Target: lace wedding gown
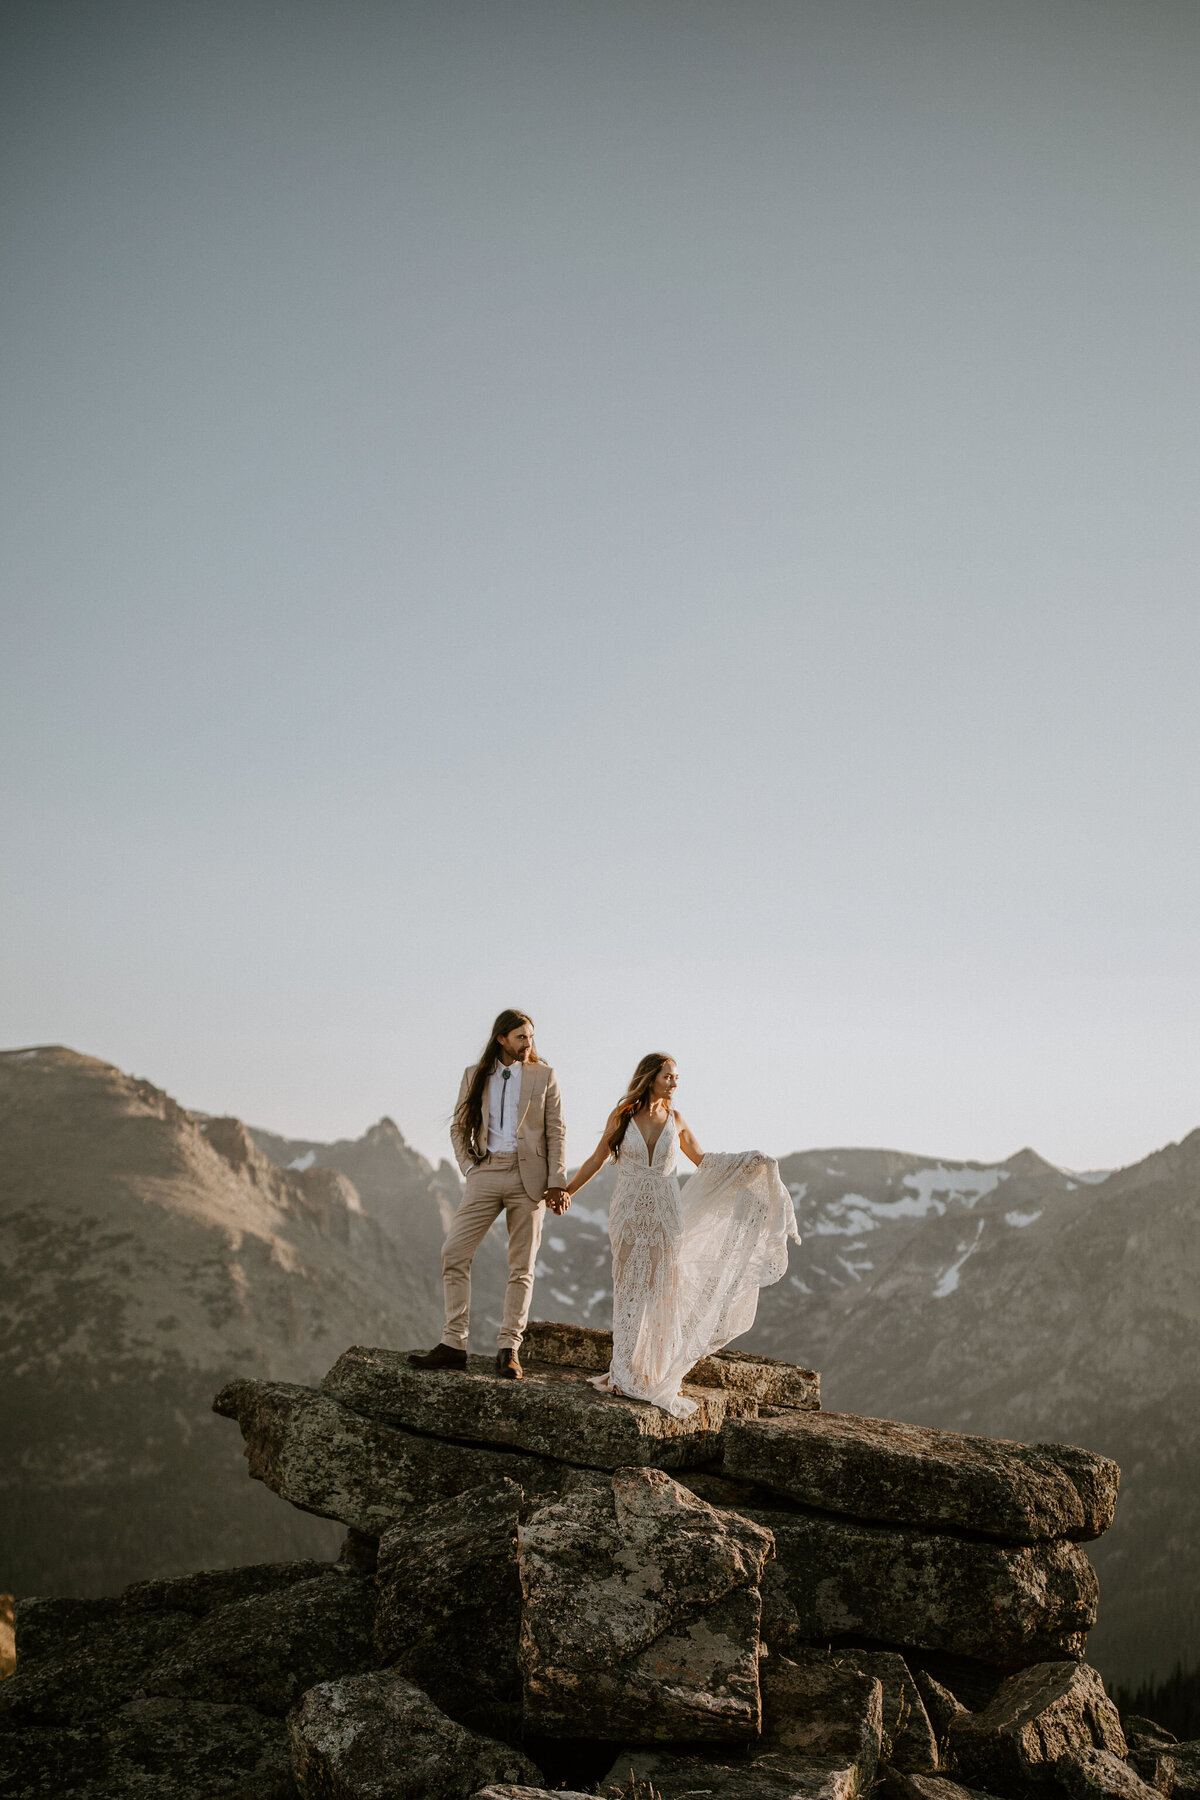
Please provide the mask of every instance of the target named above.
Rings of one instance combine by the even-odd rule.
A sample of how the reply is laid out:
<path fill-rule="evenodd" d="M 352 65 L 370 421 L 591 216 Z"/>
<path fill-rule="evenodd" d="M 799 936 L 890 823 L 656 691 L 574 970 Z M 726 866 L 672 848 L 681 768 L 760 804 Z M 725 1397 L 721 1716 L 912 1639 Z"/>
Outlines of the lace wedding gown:
<path fill-rule="evenodd" d="M 680 1381 L 697 1361 L 747 1331 L 754 1321 L 759 1288 L 776 1282 L 787 1270 L 787 1240 L 800 1241 L 792 1202 L 774 1161 L 757 1153 L 707 1154 L 682 1191 L 677 1178 L 678 1128 L 672 1111 L 650 1155 L 636 1118 L 631 1119 L 620 1148 L 617 1181 L 610 1210 L 614 1295 L 613 1357 L 608 1373 L 592 1380 L 597 1388 L 648 1401 L 683 1419 L 695 1410 L 695 1403 L 680 1396 Z"/>

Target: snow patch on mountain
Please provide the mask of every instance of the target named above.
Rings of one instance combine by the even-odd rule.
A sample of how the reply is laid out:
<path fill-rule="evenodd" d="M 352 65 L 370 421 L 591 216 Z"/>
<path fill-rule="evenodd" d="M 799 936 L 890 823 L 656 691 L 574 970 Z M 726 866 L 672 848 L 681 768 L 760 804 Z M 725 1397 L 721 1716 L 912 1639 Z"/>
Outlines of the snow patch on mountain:
<path fill-rule="evenodd" d="M 959 1253 L 956 1259 L 943 1273 L 933 1290 L 933 1297 L 940 1298 L 947 1297 L 958 1289 L 961 1270 L 980 1242 L 986 1221 L 981 1218 L 977 1223 L 975 1235 L 969 1242 L 958 1246 Z"/>

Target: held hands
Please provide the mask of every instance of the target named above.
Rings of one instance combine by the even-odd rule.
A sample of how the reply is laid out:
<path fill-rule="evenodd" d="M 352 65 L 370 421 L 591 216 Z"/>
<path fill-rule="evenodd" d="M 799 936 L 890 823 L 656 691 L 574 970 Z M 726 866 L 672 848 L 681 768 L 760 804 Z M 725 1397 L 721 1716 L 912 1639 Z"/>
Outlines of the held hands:
<path fill-rule="evenodd" d="M 542 1198 L 550 1211 L 561 1216 L 569 1209 L 571 1202 L 571 1197 L 568 1189 L 551 1189 L 547 1188 Z"/>

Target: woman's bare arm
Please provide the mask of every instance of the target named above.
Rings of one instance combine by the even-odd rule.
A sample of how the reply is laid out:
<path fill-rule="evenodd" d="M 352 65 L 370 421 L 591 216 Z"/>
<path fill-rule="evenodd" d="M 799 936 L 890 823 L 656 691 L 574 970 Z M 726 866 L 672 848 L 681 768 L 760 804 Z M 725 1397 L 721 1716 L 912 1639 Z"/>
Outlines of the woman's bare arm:
<path fill-rule="evenodd" d="M 602 1168 L 610 1155 L 611 1139 L 617 1127 L 618 1113 L 615 1109 L 610 1115 L 601 1139 L 597 1147 L 577 1172 L 566 1191 L 572 1197 L 582 1189 Z"/>
<path fill-rule="evenodd" d="M 694 1135 L 684 1119 L 676 1109 L 675 1116 L 680 1146 L 688 1158 L 697 1166 L 701 1164 L 703 1153 Z"/>

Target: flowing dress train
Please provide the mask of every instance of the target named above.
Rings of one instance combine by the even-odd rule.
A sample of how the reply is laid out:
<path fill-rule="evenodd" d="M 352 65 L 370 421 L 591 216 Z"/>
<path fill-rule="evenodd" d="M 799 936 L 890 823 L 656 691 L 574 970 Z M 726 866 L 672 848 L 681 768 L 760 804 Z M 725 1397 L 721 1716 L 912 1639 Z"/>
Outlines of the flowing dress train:
<path fill-rule="evenodd" d="M 609 1372 L 592 1380 L 597 1388 L 648 1401 L 683 1419 L 695 1410 L 695 1403 L 681 1396 L 680 1384 L 690 1367 L 745 1332 L 754 1322 L 759 1289 L 777 1281 L 787 1270 L 787 1240 L 800 1241 L 793 1204 L 775 1161 L 756 1152 L 706 1155 L 681 1192 L 677 1176 L 678 1128 L 671 1112 L 650 1155 L 636 1117 L 631 1119 L 621 1146 L 610 1214 L 614 1297 L 613 1354 Z"/>

